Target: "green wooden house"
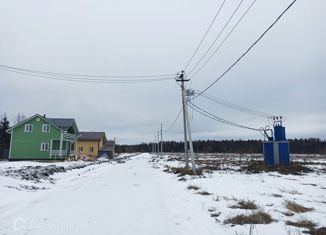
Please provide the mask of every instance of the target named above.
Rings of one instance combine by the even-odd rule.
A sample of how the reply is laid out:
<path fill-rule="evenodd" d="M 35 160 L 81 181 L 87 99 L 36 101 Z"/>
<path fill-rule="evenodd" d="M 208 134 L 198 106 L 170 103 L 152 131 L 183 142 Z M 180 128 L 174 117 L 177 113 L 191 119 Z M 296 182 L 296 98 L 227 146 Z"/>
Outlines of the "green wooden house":
<path fill-rule="evenodd" d="M 7 130 L 7 132 L 11 134 L 11 140 L 9 154 L 9 160 L 37 160 L 64 159 L 76 153 L 77 140 L 79 133 L 75 120 L 71 118 L 49 118 L 37 114 L 19 123 Z"/>

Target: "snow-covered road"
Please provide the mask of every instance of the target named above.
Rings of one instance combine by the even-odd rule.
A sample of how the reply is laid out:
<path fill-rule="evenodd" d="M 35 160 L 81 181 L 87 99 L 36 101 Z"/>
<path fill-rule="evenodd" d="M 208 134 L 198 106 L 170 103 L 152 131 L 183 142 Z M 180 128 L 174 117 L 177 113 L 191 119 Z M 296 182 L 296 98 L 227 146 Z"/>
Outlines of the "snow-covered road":
<path fill-rule="evenodd" d="M 289 225 L 286 223 L 307 220 L 311 220 L 318 227 L 325 227 L 326 221 L 326 184 L 323 166 L 312 165 L 318 169 L 311 173 L 295 175 L 282 175 L 277 172 L 264 172 L 257 174 L 248 174 L 230 169 L 231 165 L 226 166 L 226 170 L 208 171 L 202 176 L 180 176 L 162 171 L 174 166 L 183 166 L 183 162 L 167 155 L 162 157 L 140 154 L 121 161 L 101 162 L 58 162 L 54 163 L 30 162 L 0 162 L 0 235 L 9 234 L 88 234 L 101 234 L 126 235 L 130 234 L 153 235 L 173 235 L 248 234 L 252 227 L 251 223 L 233 225 L 224 221 L 239 215 L 249 215 L 259 210 L 268 213 L 273 220 L 267 224 L 255 224 L 252 231 L 254 235 L 300 234 L 307 229 Z M 286 202 L 294 202 L 312 209 L 302 213 L 289 211 Z M 34 170 L 42 172 L 52 168 L 59 167 L 66 169 L 49 176 L 33 178 L 35 174 Z M 244 200 L 250 200 L 258 207 L 254 209 L 240 208 L 234 205 Z"/>
<path fill-rule="evenodd" d="M 160 234 L 220 234 L 216 226 L 210 217 L 205 206 L 199 197 L 185 197 L 189 192 L 167 174 L 155 168 L 149 163 L 150 155 L 142 153 L 123 164 L 104 164 L 88 166 L 86 168 L 55 174 L 56 183 L 50 186 L 44 183 L 48 189 L 31 192 L 25 191 L 18 191 L 12 188 L 5 190 L 1 186 L 0 219 L 0 234 L 139 234 L 145 235 Z M 15 184 L 14 179 L 8 180 L 1 176 L 1 185 Z"/>

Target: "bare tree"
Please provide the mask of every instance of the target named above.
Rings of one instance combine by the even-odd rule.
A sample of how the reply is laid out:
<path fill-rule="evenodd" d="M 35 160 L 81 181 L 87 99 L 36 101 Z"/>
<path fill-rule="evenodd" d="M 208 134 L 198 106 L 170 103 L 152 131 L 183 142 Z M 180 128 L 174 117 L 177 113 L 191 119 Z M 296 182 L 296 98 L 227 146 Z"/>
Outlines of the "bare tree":
<path fill-rule="evenodd" d="M 25 114 L 19 112 L 14 119 L 14 123 L 16 124 L 21 122 L 25 120 L 26 118 Z"/>

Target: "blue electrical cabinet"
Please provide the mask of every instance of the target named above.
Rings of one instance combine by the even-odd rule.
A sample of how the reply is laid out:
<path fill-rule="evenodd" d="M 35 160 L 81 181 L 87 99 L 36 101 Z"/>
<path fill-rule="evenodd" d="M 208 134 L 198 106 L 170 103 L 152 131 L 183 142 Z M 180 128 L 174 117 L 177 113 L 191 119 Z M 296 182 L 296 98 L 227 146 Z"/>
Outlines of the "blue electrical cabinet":
<path fill-rule="evenodd" d="M 273 145 L 273 141 L 267 141 L 263 143 L 264 159 L 265 163 L 269 165 L 274 165 L 274 154 Z"/>
<path fill-rule="evenodd" d="M 289 165 L 290 163 L 290 158 L 289 143 L 286 139 L 285 132 L 285 127 L 284 127 L 280 125 L 274 125 L 274 139 L 269 137 L 269 141 L 264 141 L 263 145 L 263 149 L 264 159 L 265 163 L 269 165 Z"/>
<path fill-rule="evenodd" d="M 289 145 L 288 141 L 283 141 L 278 143 L 279 159 L 279 164 L 284 165 L 289 165 L 290 163 L 290 156 Z"/>
<path fill-rule="evenodd" d="M 285 127 L 281 126 L 274 126 L 274 129 L 275 141 L 286 141 L 285 131 Z"/>

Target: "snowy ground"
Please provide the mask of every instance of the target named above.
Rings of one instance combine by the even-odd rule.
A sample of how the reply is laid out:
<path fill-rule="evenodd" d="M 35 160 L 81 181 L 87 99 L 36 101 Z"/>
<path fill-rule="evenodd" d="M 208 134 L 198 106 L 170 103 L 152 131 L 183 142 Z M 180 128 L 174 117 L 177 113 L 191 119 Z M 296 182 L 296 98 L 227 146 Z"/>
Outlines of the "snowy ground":
<path fill-rule="evenodd" d="M 315 227 L 326 227 L 326 188 L 325 159 L 311 159 L 313 172 L 296 175 L 285 175 L 274 172 L 250 174 L 238 170 L 240 165 L 230 163 L 219 166 L 219 170 L 205 169 L 203 176 L 181 176 L 171 173 L 167 169 L 184 165 L 180 156 L 167 156 L 159 157 L 148 154 L 140 154 L 116 161 L 96 163 L 88 162 L 68 162 L 50 163 L 28 162 L 0 162 L 0 234 L 140 234 L 145 235 L 188 234 L 249 234 L 249 229 L 254 234 L 300 234 L 307 229 L 286 225 L 285 221 L 309 220 L 319 225 Z M 244 225 L 224 224 L 225 220 L 240 214 L 249 214 L 256 211 L 263 211 L 271 215 L 273 222 L 268 224 Z M 33 179 L 23 179 L 19 170 L 28 168 L 32 173 L 50 165 L 64 168 L 64 170 L 37 180 Z M 288 200 L 314 210 L 302 213 L 292 213 L 284 206 Z M 252 200 L 259 209 L 251 210 L 235 208 L 240 200 Z M 222 156 L 202 155 L 199 160 L 216 160 Z M 233 155 L 227 155 L 223 160 L 232 158 L 238 161 Z M 247 161 L 251 156 L 243 156 L 241 161 Z M 210 195 L 203 195 L 197 192 L 206 192 Z M 205 166 L 205 161 L 201 161 L 200 165 Z"/>

